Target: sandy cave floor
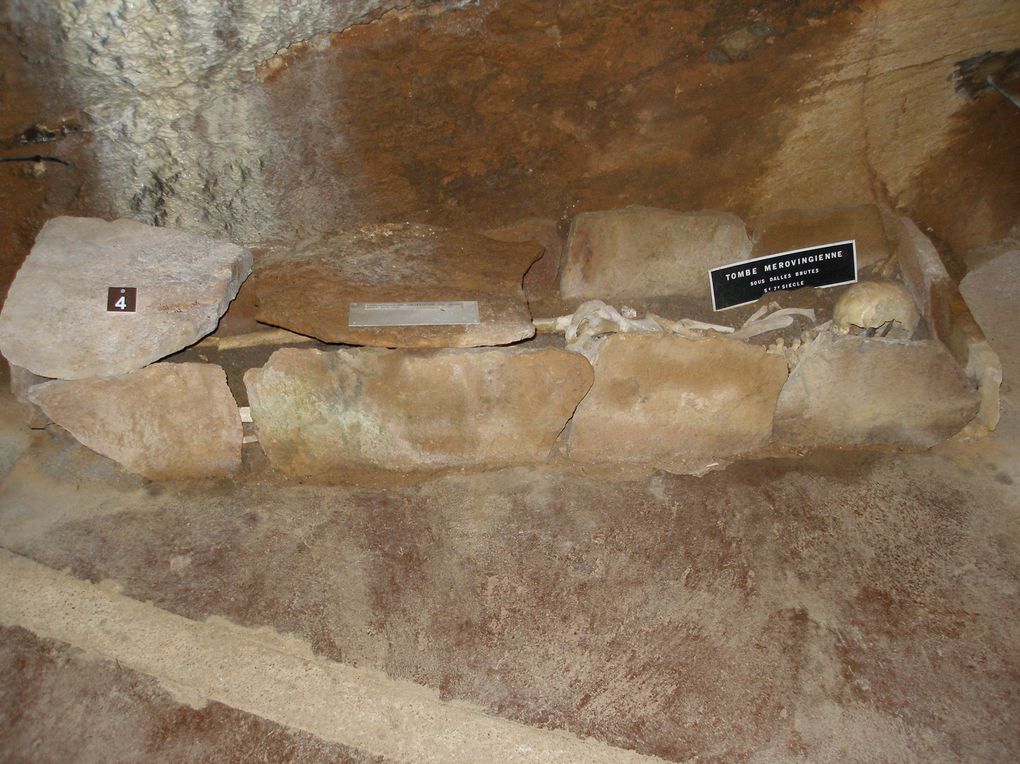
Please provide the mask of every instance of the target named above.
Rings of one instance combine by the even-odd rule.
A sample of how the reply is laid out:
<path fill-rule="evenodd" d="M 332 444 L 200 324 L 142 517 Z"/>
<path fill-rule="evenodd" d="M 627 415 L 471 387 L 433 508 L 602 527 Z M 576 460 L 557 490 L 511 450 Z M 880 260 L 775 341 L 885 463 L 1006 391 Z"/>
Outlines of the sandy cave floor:
<path fill-rule="evenodd" d="M 1002 425 L 987 439 L 951 441 L 927 454 L 818 453 L 802 458 L 741 463 L 699 479 L 663 474 L 619 481 L 537 467 L 466 474 L 395 488 L 326 487 L 286 482 L 258 469 L 241 481 L 159 485 L 134 477 L 55 431 L 31 433 L 20 425 L 12 399 L 2 397 L 0 520 L 4 593 L 0 595 L 0 758 L 6 761 L 621 761 L 634 754 L 671 761 L 1010 761 L 1020 752 L 1020 385 L 1004 395 Z M 1020 326 L 1005 319 L 991 334 L 1001 353 L 1016 352 Z"/>

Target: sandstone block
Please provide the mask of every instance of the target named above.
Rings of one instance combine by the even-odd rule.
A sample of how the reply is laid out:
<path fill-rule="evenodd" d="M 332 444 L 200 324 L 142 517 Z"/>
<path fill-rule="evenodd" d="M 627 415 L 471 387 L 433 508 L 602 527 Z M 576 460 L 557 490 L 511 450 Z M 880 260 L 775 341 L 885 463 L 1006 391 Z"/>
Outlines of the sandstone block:
<path fill-rule="evenodd" d="M 531 265 L 524 277 L 523 286 L 529 300 L 552 298 L 558 289 L 558 276 L 564 245 L 556 220 L 537 218 L 527 218 L 510 225 L 485 231 L 485 235 L 498 241 L 513 242 L 536 242 L 544 248 L 544 254 Z"/>
<path fill-rule="evenodd" d="M 366 226 L 337 234 L 286 251 L 276 250 L 256 269 L 257 320 L 329 342 L 386 347 L 466 347 L 507 344 L 531 337 L 535 333 L 522 284 L 525 272 L 543 253 L 539 244 L 499 242 L 476 233 L 411 224 Z M 422 302 L 477 300 L 481 322 L 476 325 L 361 327 L 347 326 L 351 302 Z"/>
<path fill-rule="evenodd" d="M 26 369 L 9 363 L 10 389 L 15 398 L 22 413 L 26 424 L 32 429 L 41 429 L 50 424 L 50 420 L 38 405 L 32 402 L 27 395 L 29 391 L 33 386 L 52 380 L 34 374 Z"/>
<path fill-rule="evenodd" d="M 986 428 L 993 429 L 998 425 L 1000 392 L 1003 370 L 1001 359 L 989 344 L 960 291 L 948 272 L 933 244 L 909 218 L 901 217 L 898 222 L 897 261 L 905 284 L 917 303 L 921 313 L 937 338 L 943 342 L 974 383 L 978 385 L 982 400 L 977 422 Z"/>
<path fill-rule="evenodd" d="M 618 334 L 607 337 L 597 356 L 593 389 L 578 408 L 571 426 L 570 457 L 582 463 L 643 462 L 678 472 L 696 469 L 708 460 L 732 458 L 762 446 L 770 436 L 776 402 L 788 372 L 784 359 L 766 354 L 763 348 L 728 339 L 691 340 L 660 335 Z"/>
<path fill-rule="evenodd" d="M 250 370 L 244 378 L 260 442 L 274 467 L 289 475 L 341 480 L 351 470 L 419 471 L 459 466 L 494 466 L 544 461 L 577 405 L 592 384 L 592 368 L 582 356 L 557 349 L 531 351 L 495 350 L 397 351 L 361 348 L 325 352 L 302 349 L 277 350 L 263 368 Z"/>
<path fill-rule="evenodd" d="M 215 329 L 219 318 L 251 270 L 251 255 L 239 246 L 180 231 L 154 227 L 123 219 L 112 222 L 90 218 L 58 217 L 46 223 L 14 281 L 0 315 L 0 350 L 10 362 L 41 376 L 66 380 L 129 373 L 189 345 Z M 107 311 L 108 287 L 136 287 L 137 310 L 126 314 Z"/>
<path fill-rule="evenodd" d="M 859 206 L 784 210 L 764 215 L 751 222 L 757 236 L 751 256 L 760 257 L 840 241 L 855 240 L 859 270 L 864 271 L 889 258 L 893 253 L 880 209 L 875 205 L 857 205 Z"/>
<path fill-rule="evenodd" d="M 775 423 L 776 439 L 793 446 L 849 446 L 873 444 L 900 444 L 926 449 L 955 434 L 972 420 L 978 409 L 978 394 L 946 348 L 936 340 L 913 342 L 822 333 L 805 351 L 780 394 Z"/>
<path fill-rule="evenodd" d="M 236 404 L 228 389 L 224 370 L 213 364 L 161 363 L 116 377 L 53 381 L 32 387 L 28 398 L 40 407 L 52 421 L 67 430 L 85 446 L 120 463 L 129 470 L 155 480 L 211 477 L 232 474 L 240 467 L 242 427 Z"/>
<path fill-rule="evenodd" d="M 708 272 L 712 268 L 747 258 L 752 248 L 743 221 L 730 213 L 711 211 L 688 213 L 642 207 L 629 207 L 625 209 L 578 214 L 571 228 L 560 284 L 562 297 L 571 299 L 637 300 L 676 296 L 710 298 Z"/>

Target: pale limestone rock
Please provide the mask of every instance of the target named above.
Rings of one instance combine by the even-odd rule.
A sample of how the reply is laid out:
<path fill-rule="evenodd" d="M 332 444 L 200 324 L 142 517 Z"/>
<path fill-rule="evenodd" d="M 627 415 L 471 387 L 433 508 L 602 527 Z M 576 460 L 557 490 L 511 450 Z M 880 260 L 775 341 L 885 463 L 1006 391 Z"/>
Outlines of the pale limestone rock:
<path fill-rule="evenodd" d="M 575 413 L 570 432 L 570 458 L 581 463 L 645 463 L 678 472 L 698 471 L 712 460 L 725 460 L 755 450 L 769 439 L 777 399 L 788 372 L 784 358 L 766 354 L 765 349 L 732 339 L 691 340 L 659 335 L 617 334 L 607 338 L 598 352 L 593 388 Z"/>
<path fill-rule="evenodd" d="M 239 470 L 241 454 L 242 427 L 236 404 L 228 388 L 224 371 L 217 365 L 160 363 L 121 376 L 68 381 L 58 380 L 34 386 L 29 393 L 29 399 L 42 408 L 49 417 L 87 447 L 119 463 L 129 470 L 154 480 L 199 478 L 229 475 Z"/>
<path fill-rule="evenodd" d="M 33 386 L 52 380 L 36 375 L 22 367 L 9 363 L 10 383 L 11 392 L 14 396 L 22 413 L 26 424 L 32 429 L 41 429 L 50 424 L 50 420 L 38 405 L 32 402 L 27 395 L 29 391 Z"/>
<path fill-rule="evenodd" d="M 936 340 L 913 342 L 856 336 L 840 336 L 824 332 L 805 350 L 780 395 L 775 420 L 776 440 L 796 447 L 886 444 L 928 448 L 958 432 L 972 420 L 978 409 L 978 394 L 946 348 Z"/>
<path fill-rule="evenodd" d="M 260 442 L 274 467 L 291 476 L 343 481 L 352 471 L 373 470 L 400 472 L 427 471 L 459 466 L 488 467 L 544 461 L 577 405 L 592 384 L 592 368 L 582 356 L 558 349 L 523 351 L 502 349 L 478 350 L 404 351 L 358 348 L 326 352 L 288 348 L 277 351 L 263 368 L 248 371 L 244 379 Z"/>
<path fill-rule="evenodd" d="M 562 297 L 569 299 L 636 300 L 676 296 L 709 298 L 708 270 L 747 258 L 752 248 L 743 221 L 730 213 L 711 211 L 688 213 L 642 207 L 629 207 L 624 209 L 580 214 L 573 222 L 560 283 Z"/>
<path fill-rule="evenodd" d="M 239 246 L 180 231 L 152 227 L 124 219 L 112 222 L 91 218 L 58 217 L 47 222 L 14 280 L 0 316 L 0 350 L 10 362 L 41 376 L 68 380 L 130 372 L 188 346 L 215 329 L 219 319 L 251 270 L 251 254 Z M 107 311 L 108 287 L 137 287 L 137 312 L 119 313 Z"/>
<path fill-rule="evenodd" d="M 1020 250 L 1013 250 L 1003 254 L 968 273 L 960 285 L 961 292 L 974 317 L 1003 360 L 1003 370 L 1014 390 L 1020 391 L 1020 310 L 1017 303 L 1018 287 L 1020 283 Z"/>
<path fill-rule="evenodd" d="M 460 231 L 415 224 L 383 224 L 344 230 L 319 240 L 276 251 L 259 264 L 255 274 L 257 320 L 329 342 L 384 347 L 468 347 L 509 344 L 535 335 L 522 281 L 528 269 L 542 254 L 542 248 L 534 242 L 514 243 L 498 241 L 470 231 Z M 478 303 L 480 323 L 472 325 L 352 327 L 348 323 L 350 303 L 375 302 L 391 303 L 445 301 L 473 300 Z"/>
<path fill-rule="evenodd" d="M 179 222 L 186 229 L 215 235 L 228 228 L 242 241 L 255 241 L 295 227 L 293 219 L 283 221 L 280 212 L 285 200 L 299 196 L 295 213 L 306 223 L 320 223 L 324 210 L 353 206 L 359 196 L 350 179 L 335 179 L 324 174 L 310 183 L 307 168 L 302 167 L 303 184 L 281 189 L 275 173 L 264 171 L 278 153 L 291 166 L 298 157 L 281 148 L 287 139 L 262 88 L 252 86 L 256 67 L 290 45 L 323 38 L 396 8 L 407 9 L 407 0 L 348 0 L 326 3 L 316 0 L 248 0 L 209 4 L 175 0 L 168 2 L 74 1 L 11 0 L 4 3 L 4 22 L 12 25 L 19 40 L 25 38 L 25 56 L 56 58 L 62 84 L 100 129 L 89 130 L 89 149 L 102 169 L 99 192 L 122 216 L 144 216 L 145 220 Z M 60 42 L 41 47 L 31 45 L 38 38 Z M 347 142 L 339 131 L 338 146 Z"/>
<path fill-rule="evenodd" d="M 890 322 L 897 322 L 908 338 L 912 334 L 920 319 L 918 310 L 911 295 L 904 286 L 893 282 L 863 281 L 849 287 L 838 299 L 833 310 L 833 321 L 838 329 L 845 332 L 854 327 L 861 329 L 876 329 Z"/>
<path fill-rule="evenodd" d="M 982 413 L 995 414 L 995 419 L 991 426 L 998 422 L 999 400 L 997 393 L 991 401 L 987 392 L 993 388 L 998 392 L 998 385 L 993 385 L 996 371 L 995 364 L 1000 358 L 999 381 L 1005 376 L 1015 397 L 1020 390 L 1020 314 L 1017 307 L 1018 284 L 1020 284 L 1020 249 L 1002 254 L 967 274 L 960 284 L 960 290 L 974 317 L 992 345 L 985 348 L 972 349 L 968 372 L 979 377 L 983 374 L 992 380 L 982 385 Z M 982 363 L 982 352 L 985 359 Z"/>

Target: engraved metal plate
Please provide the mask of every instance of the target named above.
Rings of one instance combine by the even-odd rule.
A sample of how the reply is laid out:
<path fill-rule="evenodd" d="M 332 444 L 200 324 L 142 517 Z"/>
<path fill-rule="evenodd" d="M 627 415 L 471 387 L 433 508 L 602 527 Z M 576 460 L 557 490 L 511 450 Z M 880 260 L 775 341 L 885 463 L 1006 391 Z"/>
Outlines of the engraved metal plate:
<path fill-rule="evenodd" d="M 478 301 L 445 301 L 440 302 L 368 303 L 350 303 L 348 326 L 353 327 L 414 326 L 458 325 L 480 324 Z"/>

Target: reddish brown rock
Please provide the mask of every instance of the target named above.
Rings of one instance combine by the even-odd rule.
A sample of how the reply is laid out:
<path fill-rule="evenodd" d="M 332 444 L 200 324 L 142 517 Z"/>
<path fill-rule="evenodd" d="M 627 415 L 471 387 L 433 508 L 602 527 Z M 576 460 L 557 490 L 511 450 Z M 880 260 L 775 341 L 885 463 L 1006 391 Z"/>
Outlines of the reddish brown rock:
<path fill-rule="evenodd" d="M 159 363 L 121 376 L 67 381 L 59 380 L 33 386 L 28 399 L 41 407 L 45 414 L 89 448 L 120 463 L 129 470 L 154 480 L 214 477 L 235 473 L 240 466 L 242 427 L 236 404 L 228 388 L 224 371 L 214 364 Z"/>
<path fill-rule="evenodd" d="M 592 383 L 592 368 L 582 356 L 557 349 L 530 351 L 506 350 L 392 351 L 360 348 L 325 352 L 314 350 L 284 349 L 275 352 L 265 367 L 248 371 L 244 378 L 260 442 L 274 467 L 289 475 L 341 481 L 353 470 L 424 471 L 460 466 L 496 466 L 544 461 L 573 411 Z"/>
<path fill-rule="evenodd" d="M 524 278 L 523 285 L 529 300 L 553 298 L 558 290 L 558 279 L 564 244 L 556 221 L 542 218 L 528 218 L 507 226 L 486 231 L 485 235 L 496 240 L 510 242 L 522 242 L 535 241 L 543 247 L 544 253 L 528 270 Z"/>
<path fill-rule="evenodd" d="M 369 225 L 344 231 L 282 254 L 278 249 L 256 269 L 257 320 L 329 342 L 385 347 L 469 347 L 507 344 L 531 337 L 535 333 L 521 282 L 527 269 L 543 254 L 537 243 L 502 243 L 473 232 L 448 230 L 413 224 Z M 349 304 L 356 302 L 431 302 L 435 301 L 477 301 L 481 322 L 476 325 L 390 327 L 348 327 Z"/>
<path fill-rule="evenodd" d="M 780 394 L 775 420 L 775 435 L 780 442 L 798 447 L 891 444 L 928 448 L 960 431 L 977 413 L 979 396 L 947 349 L 937 340 L 913 342 L 822 333 L 801 357 Z"/>
<path fill-rule="evenodd" d="M 662 297 L 681 296 L 709 298 L 708 271 L 712 268 L 747 258 L 751 247 L 743 222 L 731 213 L 711 211 L 688 213 L 643 207 L 629 207 L 624 209 L 581 214 L 573 221 L 560 280 L 561 296 L 570 299 L 641 300 Z"/>
<path fill-rule="evenodd" d="M 573 418 L 570 440 L 570 458 L 583 463 L 643 463 L 678 472 L 698 471 L 713 460 L 730 458 L 760 448 L 770 436 L 776 402 L 788 372 L 784 359 L 766 354 L 763 348 L 728 339 L 689 340 L 659 335 L 617 334 L 608 338 L 599 350 L 595 366 L 595 383 Z"/>
<path fill-rule="evenodd" d="M 881 212 L 876 204 L 816 209 L 797 209 L 783 210 L 759 217 L 750 226 L 755 229 L 757 236 L 752 253 L 754 258 L 841 241 L 855 240 L 859 270 L 866 270 L 890 257 L 894 253 L 887 236 Z"/>

